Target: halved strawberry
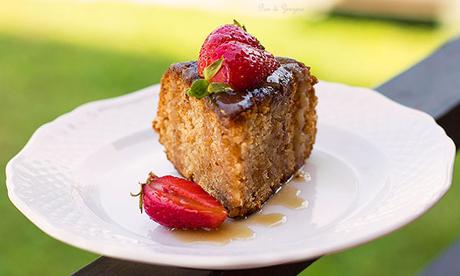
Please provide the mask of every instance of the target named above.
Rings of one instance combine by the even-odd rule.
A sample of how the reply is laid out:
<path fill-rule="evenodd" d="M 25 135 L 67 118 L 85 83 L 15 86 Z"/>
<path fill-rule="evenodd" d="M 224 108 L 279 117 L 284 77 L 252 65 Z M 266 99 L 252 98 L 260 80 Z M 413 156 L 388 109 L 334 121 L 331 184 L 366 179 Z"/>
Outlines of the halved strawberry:
<path fill-rule="evenodd" d="M 144 209 L 151 219 L 164 226 L 172 228 L 187 229 L 211 229 L 218 228 L 225 220 L 227 216 L 226 210 L 217 200 L 207 193 L 197 184 L 188 180 L 172 176 L 168 176 L 158 177 L 152 173 L 150 173 L 146 183 L 142 184 L 140 193 L 132 196 L 140 196 L 140 210 Z"/>

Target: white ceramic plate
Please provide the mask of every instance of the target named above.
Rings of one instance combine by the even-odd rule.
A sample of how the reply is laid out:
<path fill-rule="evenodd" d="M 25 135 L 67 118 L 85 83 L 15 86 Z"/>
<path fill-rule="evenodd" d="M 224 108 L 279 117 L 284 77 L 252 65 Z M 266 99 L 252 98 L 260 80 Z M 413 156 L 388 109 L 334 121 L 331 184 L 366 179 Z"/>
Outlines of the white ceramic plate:
<path fill-rule="evenodd" d="M 311 157 L 306 161 L 306 170 L 312 176 L 310 181 L 289 184 L 301 190 L 301 196 L 308 200 L 309 206 L 303 209 L 290 209 L 280 206 L 268 206 L 263 212 L 279 212 L 285 214 L 287 222 L 272 229 L 256 225 L 250 226 L 256 237 L 246 240 L 235 240 L 224 245 L 208 243 L 186 243 L 138 212 L 137 200 L 128 194 L 138 189 L 137 181 L 143 181 L 150 170 L 158 174 L 177 174 L 165 155 L 156 135 L 151 129 L 151 120 L 155 116 L 159 89 L 158 85 L 121 97 L 87 104 L 39 128 L 22 151 L 10 161 L 7 167 L 7 183 L 9 197 L 19 210 L 42 230 L 54 238 L 83 249 L 107 256 L 149 263 L 199 268 L 218 269 L 250 268 L 299 261 L 346 249 L 377 238 L 403 226 L 422 214 L 441 198 L 450 186 L 455 152 L 454 144 L 432 118 L 426 114 L 400 105 L 371 90 L 323 82 L 317 85 L 319 122 L 317 142 Z"/>

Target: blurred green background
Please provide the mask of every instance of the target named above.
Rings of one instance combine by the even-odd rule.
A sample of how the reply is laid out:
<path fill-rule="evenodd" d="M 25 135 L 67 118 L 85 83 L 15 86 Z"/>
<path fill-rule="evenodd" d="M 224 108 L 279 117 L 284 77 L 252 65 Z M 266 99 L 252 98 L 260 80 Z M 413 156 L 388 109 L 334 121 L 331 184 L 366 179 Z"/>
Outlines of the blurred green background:
<path fill-rule="evenodd" d="M 252 17 L 245 13 L 241 14 L 112 2 L 64 1 L 0 1 L 0 167 L 4 168 L 8 160 L 19 151 L 36 128 L 83 103 L 98 99 L 117 96 L 158 82 L 162 74 L 170 63 L 196 59 L 201 43 L 209 32 L 217 26 L 230 22 L 236 16 L 271 52 L 281 56 L 290 56 L 306 63 L 320 79 L 370 87 L 374 87 L 415 63 L 458 32 L 455 28 L 445 24 L 437 26 L 335 16 Z M 444 199 L 419 220 L 390 235 L 354 249 L 322 258 L 305 271 L 303 275 L 411 275 L 420 271 L 458 237 L 460 229 L 460 171 L 457 165 L 452 188 Z M 54 240 L 43 233 L 18 212 L 8 199 L 5 185 L 0 185 L 0 275 L 58 275 L 71 273 L 94 259 L 95 255 L 74 248 Z M 5 179 L 4 170 L 0 171 L 0 179 Z"/>

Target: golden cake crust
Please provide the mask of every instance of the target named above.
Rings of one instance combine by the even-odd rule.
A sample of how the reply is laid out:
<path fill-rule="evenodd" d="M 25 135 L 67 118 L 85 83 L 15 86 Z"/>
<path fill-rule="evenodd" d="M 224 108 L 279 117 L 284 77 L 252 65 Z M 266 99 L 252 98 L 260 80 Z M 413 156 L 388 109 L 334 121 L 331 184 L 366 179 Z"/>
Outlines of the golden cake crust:
<path fill-rule="evenodd" d="M 200 100 L 186 95 L 185 91 L 198 76 L 196 62 L 179 63 L 171 65 L 162 78 L 159 103 L 157 116 L 153 123 L 154 128 L 158 132 L 160 141 L 164 146 L 168 158 L 183 176 L 196 182 L 225 206 L 231 217 L 247 215 L 260 209 L 265 201 L 304 164 L 306 158 L 310 155 L 316 134 L 316 116 L 315 107 L 317 101 L 313 86 L 317 79 L 310 75 L 309 68 L 294 60 L 285 58 L 277 58 L 282 65 L 258 88 L 249 91 L 214 94 Z"/>

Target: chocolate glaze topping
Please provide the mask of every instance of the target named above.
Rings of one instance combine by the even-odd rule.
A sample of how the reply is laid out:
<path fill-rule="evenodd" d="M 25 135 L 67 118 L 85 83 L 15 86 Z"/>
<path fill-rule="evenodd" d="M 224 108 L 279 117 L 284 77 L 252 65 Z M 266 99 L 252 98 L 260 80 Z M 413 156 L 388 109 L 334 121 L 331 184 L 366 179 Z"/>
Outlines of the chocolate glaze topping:
<path fill-rule="evenodd" d="M 212 94 L 204 99 L 211 108 L 222 118 L 233 119 L 243 112 L 252 108 L 260 102 L 267 100 L 275 100 L 279 97 L 283 96 L 290 88 L 295 77 L 294 71 L 297 71 L 302 68 L 306 68 L 305 65 L 289 58 L 277 57 L 281 65 L 278 69 L 273 72 L 259 87 L 243 91 L 236 91 L 234 90 L 222 93 Z M 197 62 L 186 62 L 172 65 L 171 69 L 182 73 L 182 79 L 191 85 L 193 81 L 199 78 L 197 68 Z"/>

